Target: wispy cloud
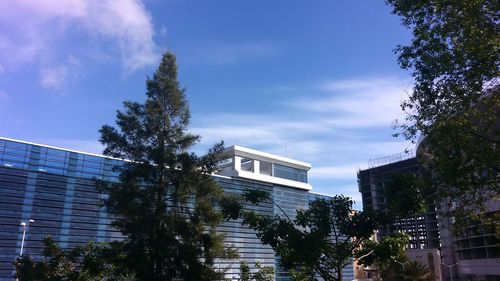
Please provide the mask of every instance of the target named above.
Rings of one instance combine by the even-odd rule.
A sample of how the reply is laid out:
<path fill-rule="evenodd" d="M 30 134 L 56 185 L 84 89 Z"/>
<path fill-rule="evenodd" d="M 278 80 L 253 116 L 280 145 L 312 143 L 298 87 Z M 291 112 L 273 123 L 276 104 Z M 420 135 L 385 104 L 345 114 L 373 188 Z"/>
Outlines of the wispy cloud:
<path fill-rule="evenodd" d="M 283 103 L 283 99 L 277 100 L 275 106 L 276 110 L 258 114 L 251 114 L 239 111 L 234 113 L 226 112 L 210 116 L 193 116 L 193 131 L 203 137 L 198 153 L 205 151 L 208 146 L 222 139 L 228 145 L 237 144 L 312 163 L 310 178 L 315 190 L 332 194 L 342 193 L 359 199 L 356 182 L 357 171 L 361 168 L 366 168 L 369 159 L 386 156 L 403 151 L 412 146 L 408 142 L 390 138 L 390 128 L 393 120 L 401 115 L 399 104 L 404 93 L 401 81 L 395 77 L 380 78 L 333 81 L 329 81 L 320 85 L 301 86 L 300 88 L 308 89 L 309 96 L 300 98 L 288 97 L 293 102 Z M 338 186 L 346 189 L 339 191 Z M 298 88 L 291 84 L 290 88 Z"/>
<path fill-rule="evenodd" d="M 81 68 L 81 64 L 79 60 L 73 56 L 69 56 L 65 63 L 53 66 L 46 66 L 41 69 L 41 74 L 40 83 L 43 87 L 48 88 L 59 90 L 66 88 L 69 84 L 80 76 Z"/>
<path fill-rule="evenodd" d="M 369 78 L 349 80 L 333 81 L 328 81 L 322 84 L 317 87 L 323 92 L 319 95 L 316 95 L 312 98 L 302 98 L 291 102 L 292 106 L 300 110 L 311 112 L 320 115 L 327 115 L 331 125 L 337 127 L 347 127 L 351 128 L 356 127 L 389 126 L 394 120 L 402 117 L 403 113 L 400 107 L 401 102 L 407 98 L 406 93 L 406 82 L 402 81 L 397 78 L 390 77 L 388 78 Z"/>
<path fill-rule="evenodd" d="M 205 46 L 201 49 L 195 50 L 193 60 L 199 63 L 226 64 L 230 64 L 242 61 L 245 61 L 270 57 L 279 53 L 279 48 L 271 43 L 265 42 L 261 42 L 255 41 L 257 42 L 227 43 L 221 43 Z"/>
<path fill-rule="evenodd" d="M 345 163 L 347 164 L 332 166 L 325 166 L 315 167 L 311 170 L 310 175 L 310 179 L 352 179 L 356 178 L 357 172 L 361 167 L 365 163 L 354 163 L 356 164 L 349 163 Z"/>
<path fill-rule="evenodd" d="M 52 0 L 31 1 L 27 0 L 7 0 L 0 3 L 0 24 L 5 28 L 0 37 L 0 59 L 5 67 L 14 68 L 27 63 L 41 64 L 43 68 L 46 61 L 56 61 L 62 56 L 63 58 L 76 51 L 80 46 L 73 44 L 69 44 L 70 37 L 79 36 L 81 41 L 79 45 L 84 45 L 90 40 L 94 48 L 108 48 L 113 45 L 119 52 L 123 67 L 127 73 L 155 63 L 158 56 L 158 48 L 153 40 L 154 30 L 150 14 L 140 0 L 125 0 L 121 1 L 107 0 L 100 1 L 84 0 L 70 0 L 66 1 Z M 61 49 L 61 44 L 67 47 Z M 64 54 L 58 53 L 64 51 L 68 52 Z"/>

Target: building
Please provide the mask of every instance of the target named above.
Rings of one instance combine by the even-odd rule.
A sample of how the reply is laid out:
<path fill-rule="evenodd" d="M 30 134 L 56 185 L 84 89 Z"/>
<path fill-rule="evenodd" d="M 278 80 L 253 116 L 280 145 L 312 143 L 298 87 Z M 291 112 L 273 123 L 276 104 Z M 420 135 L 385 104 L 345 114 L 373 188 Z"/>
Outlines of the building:
<path fill-rule="evenodd" d="M 494 85 L 484 92 L 480 99 L 468 109 L 458 115 L 461 123 L 471 122 L 465 130 L 467 138 L 459 138 L 460 142 L 449 144 L 455 151 L 445 150 L 446 155 L 459 152 L 469 161 L 470 167 L 475 167 L 469 173 L 465 172 L 465 178 L 476 178 L 487 179 L 487 181 L 478 181 L 485 186 L 475 186 L 474 193 L 489 196 L 480 212 L 478 206 L 474 204 L 465 206 L 471 213 L 482 212 L 490 222 L 476 218 L 456 218 L 451 216 L 456 206 L 461 204 L 461 197 L 443 199 L 438 206 L 441 215 L 439 221 L 441 240 L 441 253 L 443 265 L 443 280 L 490 281 L 500 281 L 500 239 L 499 235 L 500 219 L 500 203 L 498 194 L 500 189 L 498 167 L 500 156 L 498 152 L 500 137 L 500 85 Z M 432 146 L 434 134 L 422 138 L 417 145 L 417 158 L 425 165 L 431 161 L 433 152 Z M 494 167 L 494 172 L 489 171 L 484 165 L 474 159 L 482 159 L 485 155 L 493 157 L 484 162 Z M 450 191 L 458 186 L 448 186 Z M 441 140 L 441 136 L 438 131 L 437 139 Z M 469 132 L 477 131 L 477 135 Z M 456 138 L 454 133 L 451 138 Z"/>
<path fill-rule="evenodd" d="M 398 220 L 393 224 L 382 227 L 378 232 L 381 237 L 393 231 L 402 231 L 410 235 L 409 258 L 413 260 L 425 261 L 424 264 L 433 265 L 434 272 L 438 272 L 436 265 L 438 256 L 441 266 L 442 280 L 466 281 L 500 281 L 500 266 L 498 245 L 499 241 L 495 234 L 495 229 L 479 221 L 470 221 L 465 229 L 458 231 L 453 226 L 453 218 L 446 215 L 450 212 L 450 204 L 444 201 L 434 206 L 430 206 L 426 214 L 419 216 L 413 216 Z M 385 210 L 384 188 L 393 173 L 420 173 L 422 168 L 419 164 L 414 154 L 397 154 L 390 156 L 370 161 L 370 168 L 359 171 L 358 176 L 359 190 L 362 194 L 363 206 L 364 210 Z M 492 216 L 500 211 L 500 202 L 493 200 L 487 204 L 488 213 Z M 429 253 L 433 253 L 432 262 L 424 259 L 429 259 Z M 439 251 L 439 255 L 434 255 L 435 251 Z"/>
<path fill-rule="evenodd" d="M 419 174 L 422 168 L 419 165 L 413 153 L 410 152 L 397 154 L 382 158 L 370 160 L 370 168 L 358 171 L 358 181 L 359 191 L 362 195 L 363 209 L 367 210 L 386 211 L 386 199 L 384 193 L 385 187 L 395 173 L 404 173 Z M 413 249 L 440 248 L 440 241 L 437 212 L 435 206 L 429 206 L 427 213 L 416 216 L 411 216 L 401 219 L 396 220 L 395 223 L 381 227 L 378 231 L 379 239 L 384 236 L 396 231 L 400 231 L 404 232 L 410 236 L 409 248 Z"/>
<path fill-rule="evenodd" d="M 441 216 L 440 221 L 440 230 L 442 238 L 442 248 L 443 276 L 447 276 L 443 280 L 452 280 L 450 276 L 453 275 L 453 280 L 476 281 L 500 281 L 500 253 L 499 249 L 500 241 L 494 226 L 478 220 L 473 221 L 469 219 L 463 228 L 457 230 L 453 227 L 454 218 L 449 216 Z M 500 202 L 497 200 L 489 200 L 486 205 L 486 211 L 488 215 L 494 218 L 500 214 Z M 451 210 L 449 205 L 444 202 L 440 205 L 442 213 L 449 213 Z M 498 228 L 498 218 L 495 223 Z"/>
<path fill-rule="evenodd" d="M 442 279 L 441 258 L 439 249 L 410 249 L 406 251 L 406 255 L 410 261 L 416 261 L 428 267 L 431 274 L 435 281 L 441 281 Z"/>
<path fill-rule="evenodd" d="M 39 258 L 42 247 L 42 238 L 49 233 L 61 247 L 72 247 L 90 240 L 105 242 L 123 238 L 121 234 L 110 226 L 111 220 L 100 203 L 104 196 L 95 189 L 95 179 L 116 182 L 118 174 L 111 168 L 124 162 L 98 155 L 5 138 L 0 138 L 0 281 L 12 280 L 13 270 L 12 263 L 20 253 L 23 228 L 20 224 L 34 218 L 35 222 L 27 227 L 24 254 Z M 238 194 L 249 187 L 268 191 L 273 199 L 287 215 L 293 217 L 297 209 L 308 208 L 312 187 L 308 182 L 307 174 L 312 165 L 307 163 L 237 146 L 232 146 L 225 150 L 226 159 L 221 166 L 221 172 L 213 177 L 228 193 Z M 277 267 L 278 259 L 271 248 L 261 244 L 254 231 L 241 225 L 241 221 L 229 221 L 220 225 L 217 229 L 226 234 L 226 241 L 238 249 L 240 259 L 252 266 L 254 261 L 258 261 L 264 266 Z M 219 262 L 220 267 L 229 268 L 227 273 L 229 278 L 239 278 L 239 260 Z M 258 206 L 247 206 L 265 215 L 281 214 L 281 210 L 271 203 L 265 203 Z M 275 280 L 289 280 L 287 274 L 278 268 Z"/>

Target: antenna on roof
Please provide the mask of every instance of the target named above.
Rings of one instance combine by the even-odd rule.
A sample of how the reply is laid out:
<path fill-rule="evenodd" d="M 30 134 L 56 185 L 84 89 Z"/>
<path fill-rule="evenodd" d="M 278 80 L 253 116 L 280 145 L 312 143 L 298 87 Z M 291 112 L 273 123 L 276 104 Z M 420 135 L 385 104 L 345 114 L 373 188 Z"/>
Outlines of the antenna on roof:
<path fill-rule="evenodd" d="M 285 142 L 285 157 L 288 157 L 287 152 L 287 142 Z"/>

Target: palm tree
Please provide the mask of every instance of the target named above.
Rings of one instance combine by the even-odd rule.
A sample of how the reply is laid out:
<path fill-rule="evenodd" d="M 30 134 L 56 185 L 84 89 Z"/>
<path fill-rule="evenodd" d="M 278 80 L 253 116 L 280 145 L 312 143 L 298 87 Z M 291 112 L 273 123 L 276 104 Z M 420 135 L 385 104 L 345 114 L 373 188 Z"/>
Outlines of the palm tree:
<path fill-rule="evenodd" d="M 431 273 L 430 269 L 425 265 L 417 261 L 410 261 L 406 263 L 405 263 L 403 267 L 402 275 L 402 280 L 407 281 L 434 281 L 435 279 Z"/>

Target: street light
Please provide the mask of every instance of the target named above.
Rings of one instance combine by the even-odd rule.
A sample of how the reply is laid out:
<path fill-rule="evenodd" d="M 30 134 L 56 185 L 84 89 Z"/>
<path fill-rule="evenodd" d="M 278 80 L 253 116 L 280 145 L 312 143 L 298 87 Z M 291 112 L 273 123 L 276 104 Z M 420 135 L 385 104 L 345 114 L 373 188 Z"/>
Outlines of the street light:
<path fill-rule="evenodd" d="M 33 219 L 29 219 L 28 222 L 29 223 L 23 222 L 21 222 L 21 226 L 23 227 L 23 234 L 21 243 L 21 247 L 19 256 L 21 257 L 23 254 L 24 245 L 25 241 L 26 232 L 29 225 L 35 222 Z"/>
<path fill-rule="evenodd" d="M 404 262 L 400 262 L 396 260 L 394 260 L 395 262 L 399 264 L 403 267 L 408 263 L 410 262 L 408 261 Z"/>
<path fill-rule="evenodd" d="M 452 267 L 457 265 L 459 263 L 457 263 L 450 265 L 443 263 L 440 264 L 443 265 L 449 268 L 451 281 L 453 281 L 453 278 Z"/>

